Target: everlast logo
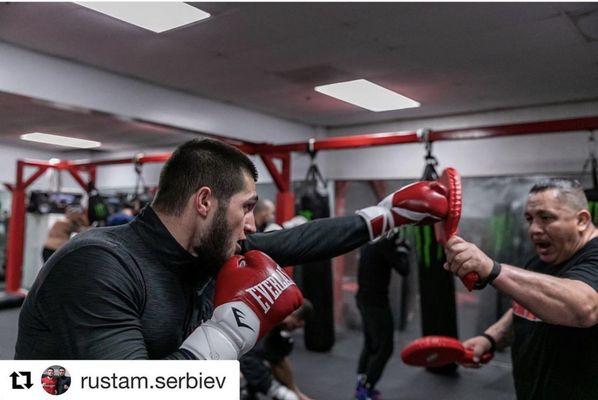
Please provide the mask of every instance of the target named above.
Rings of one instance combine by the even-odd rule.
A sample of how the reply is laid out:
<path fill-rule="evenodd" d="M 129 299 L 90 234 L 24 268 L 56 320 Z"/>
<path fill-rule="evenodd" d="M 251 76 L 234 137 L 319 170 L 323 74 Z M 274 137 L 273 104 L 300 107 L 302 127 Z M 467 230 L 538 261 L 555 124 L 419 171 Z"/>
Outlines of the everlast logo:
<path fill-rule="evenodd" d="M 280 267 L 277 267 L 276 271 L 266 279 L 258 284 L 246 290 L 257 302 L 261 307 L 264 313 L 267 314 L 273 304 L 279 297 L 285 289 L 295 284 L 284 272 Z"/>

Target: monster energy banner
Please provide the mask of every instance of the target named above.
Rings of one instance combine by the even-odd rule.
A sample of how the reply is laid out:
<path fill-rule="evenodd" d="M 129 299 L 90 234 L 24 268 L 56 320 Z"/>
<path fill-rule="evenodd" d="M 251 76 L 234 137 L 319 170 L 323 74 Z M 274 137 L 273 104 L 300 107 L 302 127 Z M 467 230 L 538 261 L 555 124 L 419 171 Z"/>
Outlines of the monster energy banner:
<path fill-rule="evenodd" d="M 589 189 L 585 191 L 585 192 L 588 202 L 589 210 L 592 216 L 593 223 L 596 224 L 598 223 L 598 189 Z"/>
<path fill-rule="evenodd" d="M 495 205 L 488 224 L 489 230 L 484 236 L 488 238 L 481 244 L 491 258 L 513 265 L 522 265 L 529 257 L 526 240 L 521 240 L 526 237 L 525 227 L 521 220 L 524 213 L 522 202 L 516 200 L 517 196 L 507 194 L 503 199 L 505 203 L 499 203 Z M 481 333 L 489 326 L 496 322 L 511 306 L 511 298 L 504 294 L 490 287 L 478 293 L 478 315 L 476 323 L 476 330 Z"/>

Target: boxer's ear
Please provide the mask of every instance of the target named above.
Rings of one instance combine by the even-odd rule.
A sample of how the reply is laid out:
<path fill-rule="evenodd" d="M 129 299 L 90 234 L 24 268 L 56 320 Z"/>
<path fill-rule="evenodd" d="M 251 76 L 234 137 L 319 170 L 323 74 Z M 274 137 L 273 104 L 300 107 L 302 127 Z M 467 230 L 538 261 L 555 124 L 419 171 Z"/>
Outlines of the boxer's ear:
<path fill-rule="evenodd" d="M 207 217 L 213 208 L 214 208 L 216 199 L 214 198 L 212 190 L 208 186 L 203 186 L 197 190 L 193 196 L 194 208 L 197 212 L 197 213 L 203 217 Z"/>

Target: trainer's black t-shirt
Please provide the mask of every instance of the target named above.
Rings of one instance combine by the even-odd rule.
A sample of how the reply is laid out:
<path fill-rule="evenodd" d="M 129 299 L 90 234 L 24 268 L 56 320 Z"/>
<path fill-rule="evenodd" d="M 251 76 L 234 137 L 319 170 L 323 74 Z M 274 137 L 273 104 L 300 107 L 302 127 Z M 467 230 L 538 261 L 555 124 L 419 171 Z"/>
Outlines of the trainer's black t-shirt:
<path fill-rule="evenodd" d="M 598 400 L 598 325 L 590 328 L 576 328 L 550 324 L 543 322 L 532 313 L 514 301 L 513 308 L 513 320 L 515 335 L 512 349 L 513 373 L 518 400 Z M 544 263 L 536 256 L 528 264 L 526 269 L 562 278 L 573 279 L 586 283 L 598 291 L 598 238 L 594 238 L 581 249 L 570 259 L 561 265 L 551 266 Z"/>
<path fill-rule="evenodd" d="M 146 207 L 135 220 L 127 224 L 114 227 L 92 229 L 76 236 L 56 252 L 41 269 L 21 309 L 15 359 L 177 359 L 194 358 L 189 352 L 178 350 L 184 339 L 197 327 L 212 315 L 215 267 L 207 265 L 203 258 L 193 256 L 174 239 L 151 207 Z M 244 252 L 255 249 L 270 255 L 279 265 L 293 265 L 336 256 L 360 246 L 368 240 L 367 226 L 359 215 L 331 219 L 322 219 L 287 230 L 249 235 L 241 244 Z"/>

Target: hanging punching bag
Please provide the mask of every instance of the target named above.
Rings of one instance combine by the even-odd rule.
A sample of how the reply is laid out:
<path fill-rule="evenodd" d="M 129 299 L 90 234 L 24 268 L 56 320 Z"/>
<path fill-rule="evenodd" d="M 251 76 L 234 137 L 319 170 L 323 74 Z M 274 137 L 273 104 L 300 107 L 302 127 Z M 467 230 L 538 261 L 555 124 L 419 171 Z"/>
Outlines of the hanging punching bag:
<path fill-rule="evenodd" d="M 591 214 L 593 223 L 597 225 L 598 219 L 598 166 L 597 160 L 592 152 L 589 157 L 584 166 L 584 174 L 587 166 L 590 164 L 593 187 L 590 189 L 586 189 L 585 192 L 588 202 L 588 207 Z"/>
<path fill-rule="evenodd" d="M 304 330 L 304 337 L 305 345 L 308 350 L 322 352 L 329 351 L 334 344 L 335 340 L 333 306 L 333 287 L 332 266 L 331 259 L 310 263 L 299 266 L 299 284 L 304 296 L 312 302 L 314 311 L 313 317 L 307 321 Z M 310 220 L 321 218 L 330 217 L 329 200 L 328 194 L 319 189 L 319 185 L 326 184 L 312 158 L 312 162 L 302 187 L 297 206 L 298 213 Z"/>
<path fill-rule="evenodd" d="M 455 294 L 454 278 L 452 274 L 444 269 L 443 265 L 446 260 L 443 246 L 436 241 L 433 226 L 414 226 L 415 245 L 418 261 L 422 332 L 422 336 L 435 335 L 458 337 Z M 435 180 L 439 178 L 434 166 L 438 162 L 429 154 L 426 158 L 427 163 L 422 180 Z M 457 369 L 457 364 L 450 364 L 442 367 L 427 367 L 429 371 L 439 373 L 452 373 Z"/>

